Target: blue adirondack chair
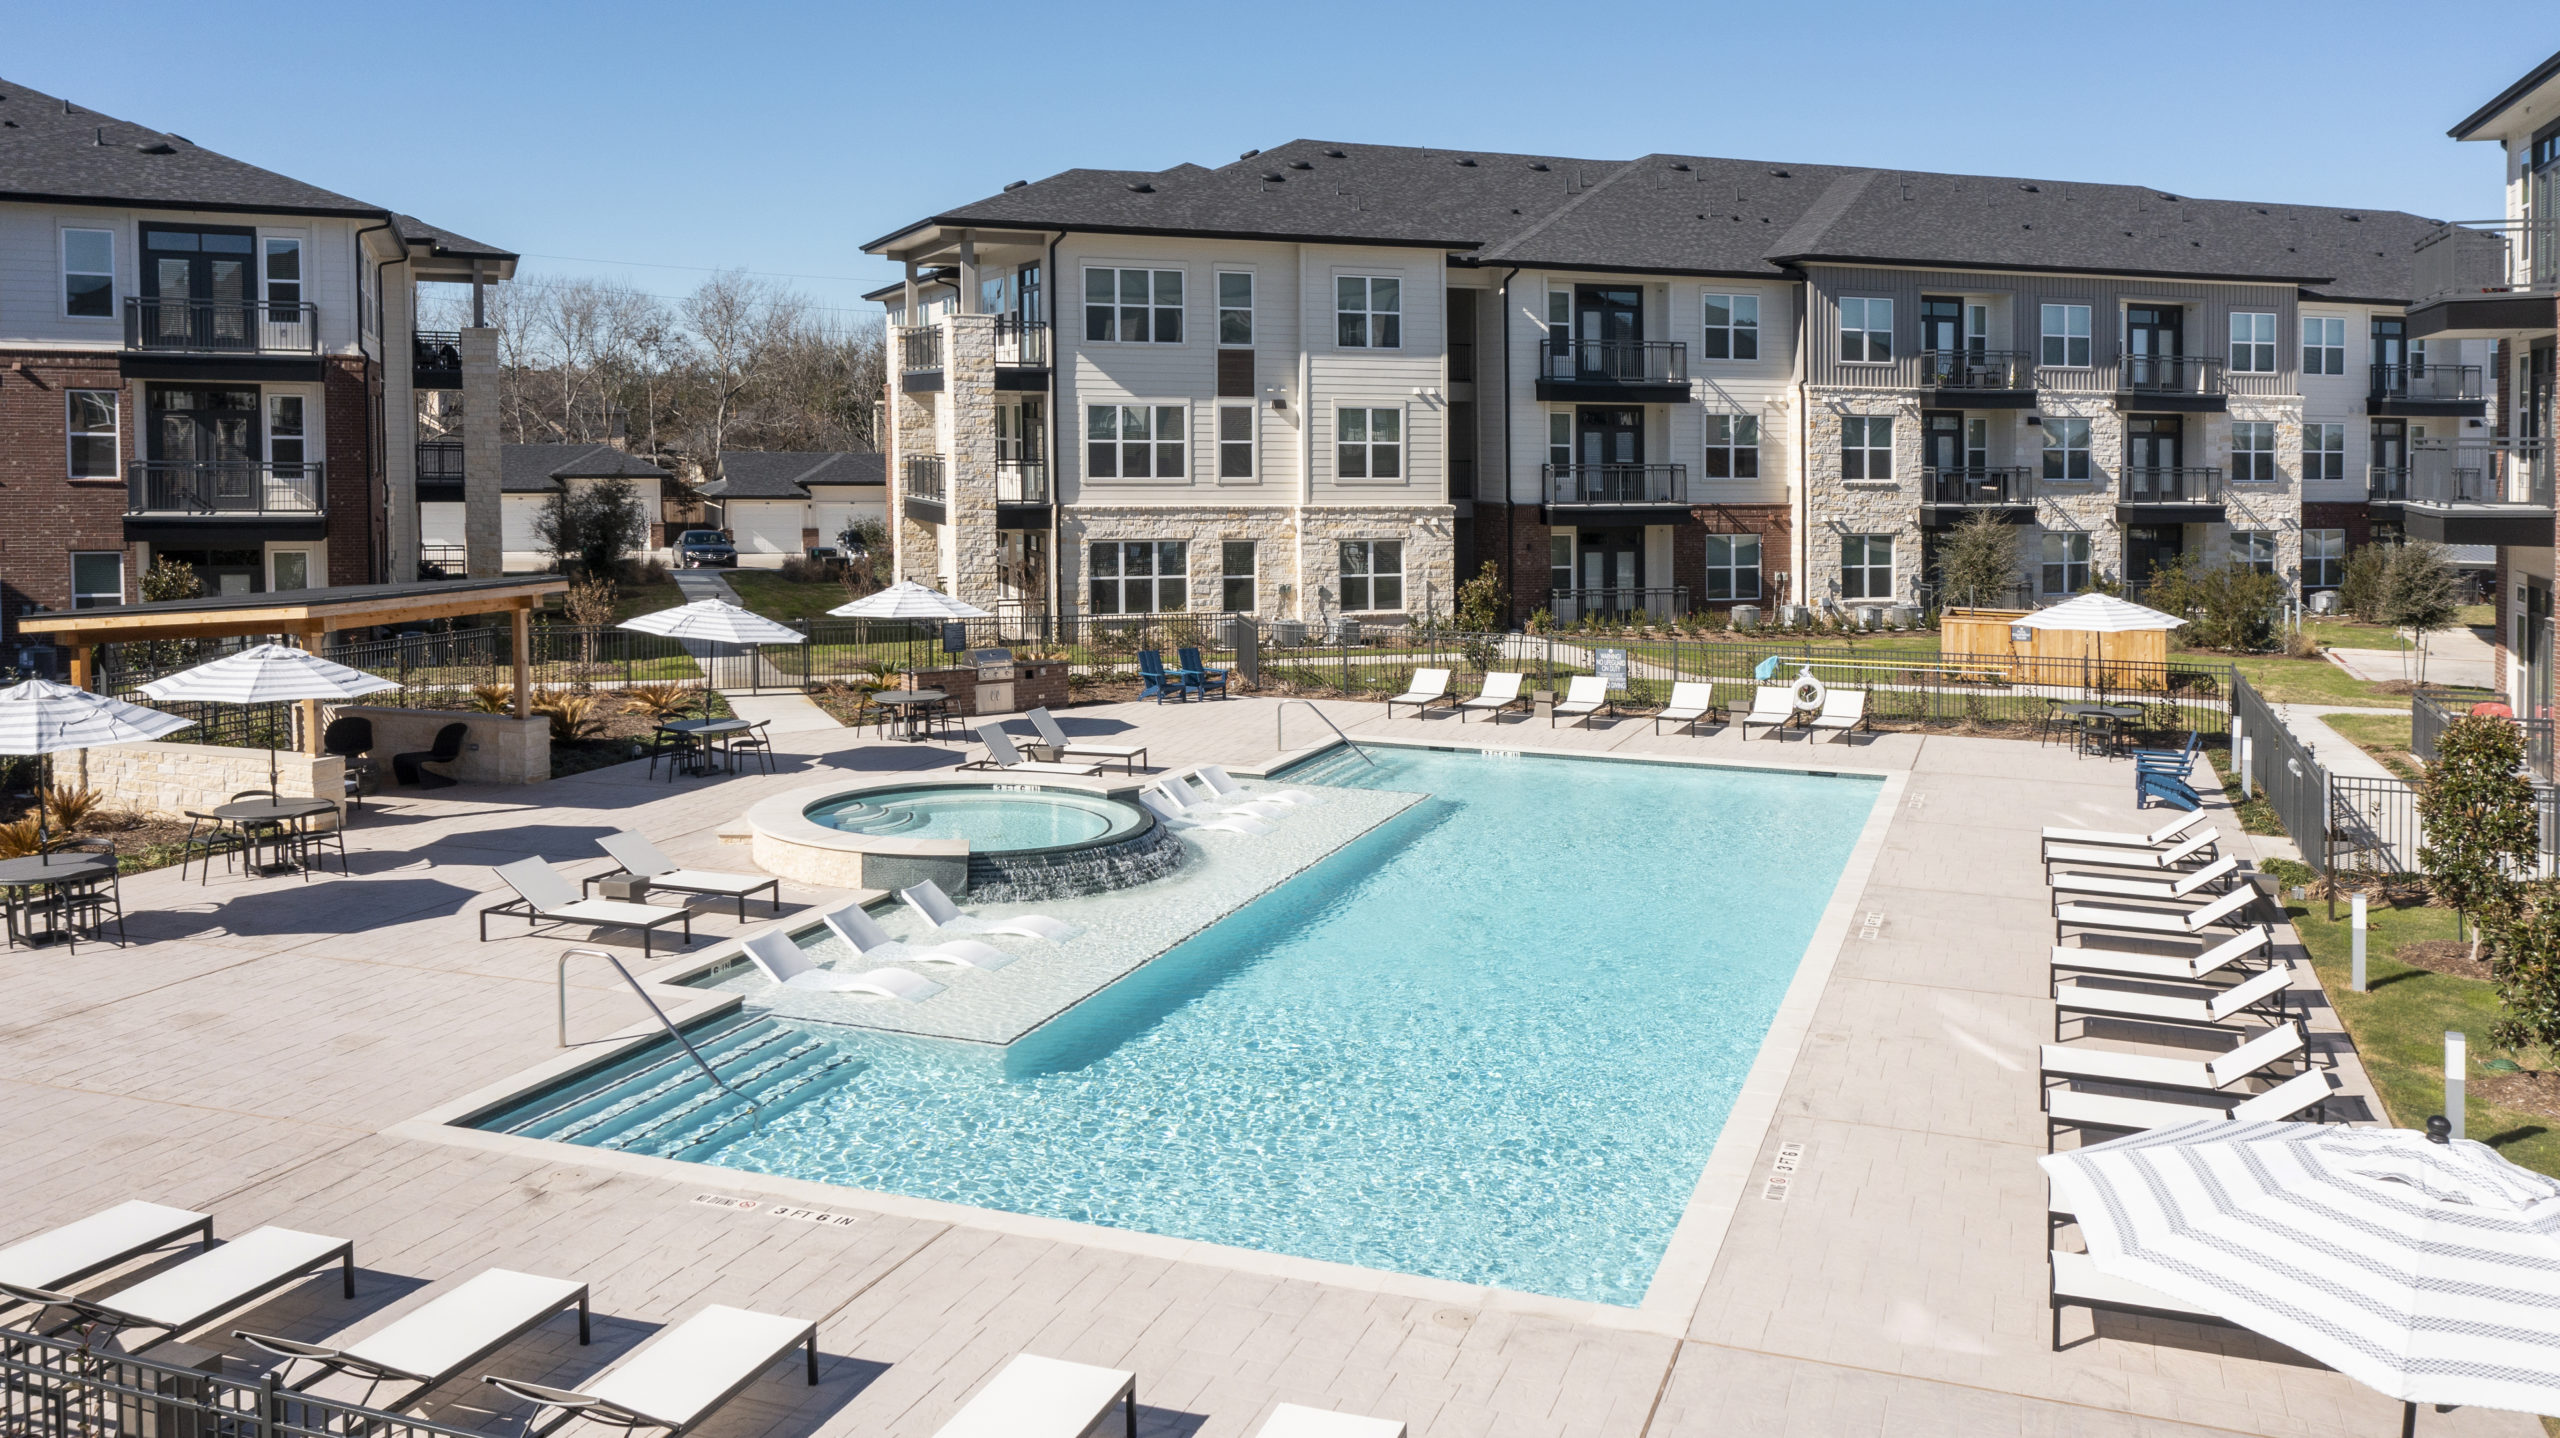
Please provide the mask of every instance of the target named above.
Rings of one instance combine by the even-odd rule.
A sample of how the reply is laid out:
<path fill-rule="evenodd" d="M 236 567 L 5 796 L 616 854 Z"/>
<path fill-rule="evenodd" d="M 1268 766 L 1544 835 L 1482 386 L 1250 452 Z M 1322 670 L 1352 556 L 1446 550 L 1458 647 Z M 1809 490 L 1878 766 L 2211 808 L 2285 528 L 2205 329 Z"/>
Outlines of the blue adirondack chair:
<path fill-rule="evenodd" d="M 2147 772 L 2137 770 L 2137 792 L 2138 808 L 2147 809 L 2157 802 L 2191 813 L 2201 808 L 2201 798 L 2184 779 L 2172 774 L 2160 772 Z"/>
<path fill-rule="evenodd" d="M 1227 693 L 1228 671 L 1210 669 L 1205 666 L 1199 648 L 1186 646 L 1177 649 L 1184 684 L 1201 692 L 1204 698 L 1211 691 L 1223 696 Z"/>
<path fill-rule="evenodd" d="M 2200 741 L 2198 733 L 2191 730 L 2190 737 L 2183 751 L 2135 750 L 2133 756 L 2137 764 L 2137 772 L 2167 774 L 2182 779 L 2191 774 L 2194 763 L 2200 751 Z"/>
<path fill-rule="evenodd" d="M 1138 666 L 1142 681 L 1141 699 L 1154 698 L 1160 705 L 1167 697 L 1178 697 L 1197 691 L 1198 686 L 1189 675 L 1180 672 L 1168 673 L 1163 664 L 1161 653 L 1152 649 L 1138 651 Z"/>

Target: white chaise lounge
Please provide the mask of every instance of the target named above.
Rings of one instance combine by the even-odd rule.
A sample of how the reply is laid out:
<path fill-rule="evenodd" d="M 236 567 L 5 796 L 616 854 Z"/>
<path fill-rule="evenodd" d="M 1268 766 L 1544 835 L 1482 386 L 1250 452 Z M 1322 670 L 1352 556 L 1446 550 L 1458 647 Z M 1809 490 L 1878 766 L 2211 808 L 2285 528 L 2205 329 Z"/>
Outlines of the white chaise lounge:
<path fill-rule="evenodd" d="M 1560 719 L 1569 717 L 1579 724 L 1587 724 L 1588 719 L 1605 708 L 1614 718 L 1614 702 L 1605 680 L 1597 676 L 1577 676 L 1570 679 L 1566 698 L 1551 709 L 1551 727 Z"/>
<path fill-rule="evenodd" d="M 2089 895 L 2162 902 L 2189 900 L 2216 894 L 2240 873 L 2238 857 L 2226 855 L 2199 869 L 2182 874 L 2147 877 L 2068 872 L 2049 876 L 2048 885 L 2057 907 L 2067 895 Z"/>
<path fill-rule="evenodd" d="M 1488 714 L 1492 722 L 1499 723 L 1501 712 L 1516 706 L 1526 711 L 1530 704 L 1520 693 L 1524 675 L 1517 672 L 1488 672 L 1478 695 L 1458 702 L 1455 706 L 1463 724 L 1469 714 L 1480 712 Z"/>
<path fill-rule="evenodd" d="M 2223 1090 L 2278 1063 L 2304 1056 L 2307 1047 L 2306 1034 L 2298 1019 L 2278 1024 L 2244 1040 L 2212 1059 L 2191 1059 L 2055 1044 L 2040 1047 L 2041 1072 L 2046 1079 L 2080 1079 L 2145 1087 L 2212 1092 Z"/>
<path fill-rule="evenodd" d="M 2237 1103 L 2221 1101 L 2209 1105 L 2103 1094 L 2065 1088 L 2049 1089 L 2045 1097 L 2049 1148 L 2062 1127 L 2141 1131 L 2210 1119 L 2245 1121 L 2288 1121 L 2308 1110 L 2322 1119 L 2332 1090 L 2328 1073 L 2311 1069 Z"/>
<path fill-rule="evenodd" d="M 1694 735 L 1698 724 L 1713 712 L 1713 681 L 1679 681 L 1674 683 L 1673 690 L 1665 707 L 1653 716 L 1654 730 L 1658 734 L 1662 723 L 1669 722 L 1678 724 Z"/>
<path fill-rule="evenodd" d="M 758 970 L 780 987 L 811 991 L 835 992 L 917 1002 L 941 992 L 944 986 L 904 969 L 879 968 L 856 975 L 841 974 L 817 965 L 783 930 L 773 929 L 744 939 L 741 947 Z"/>
<path fill-rule="evenodd" d="M 1831 688 L 1826 691 L 1823 705 L 1806 726 L 1809 731 L 1835 733 L 1840 742 L 1846 742 L 1853 731 L 1868 724 L 1865 709 L 1867 690 Z"/>
<path fill-rule="evenodd" d="M 2207 904 L 2184 912 L 2125 908 L 2108 905 L 2069 903 L 2056 905 L 2057 932 L 2063 925 L 2177 936 L 2199 936 L 2217 925 L 2241 926 L 2259 896 L 2254 886 L 2242 886 Z"/>
<path fill-rule="evenodd" d="M 1098 1428 L 1114 1407 L 1124 1408 L 1126 1438 L 1137 1438 L 1133 1373 L 1019 1353 L 936 1432 L 936 1438 L 1084 1438 Z"/>
<path fill-rule="evenodd" d="M 745 921 L 747 898 L 764 891 L 775 914 L 780 912 L 779 879 L 770 875 L 694 870 L 680 866 L 644 836 L 628 830 L 598 839 L 599 846 L 626 872 L 648 878 L 652 888 L 713 897 L 729 897 L 735 901 L 737 917 Z M 589 877 L 582 885 L 582 890 L 597 880 Z"/>
<path fill-rule="evenodd" d="M 258 1228 L 104 1297 L 81 1296 L 14 1285 L 0 1285 L 10 1299 L 69 1310 L 78 1320 L 118 1330 L 119 1345 L 127 1352 L 137 1352 L 194 1329 L 329 1266 L 340 1265 L 343 1297 L 355 1297 L 352 1241 L 269 1226 Z M 130 1341 L 137 1330 L 156 1334 L 141 1344 Z"/>
<path fill-rule="evenodd" d="M 2087 972 L 2139 978 L 2199 982 L 2253 958 L 2272 962 L 2273 930 L 2260 923 L 2187 956 L 2086 945 L 2054 945 L 2050 956 L 2057 983 L 2062 972 Z"/>
<path fill-rule="evenodd" d="M 2061 983 L 2055 987 L 2057 1037 L 2065 1014 L 2124 1019 L 2183 1026 L 2221 1028 L 2247 1017 L 2281 1022 L 2292 975 L 2286 968 L 2270 968 L 2230 988 L 2184 994 L 2102 987 L 2080 982 Z"/>
<path fill-rule="evenodd" d="M 1071 740 L 1046 707 L 1033 707 L 1025 715 L 1040 735 L 1041 743 L 1057 753 L 1059 761 L 1072 762 L 1072 756 L 1081 754 L 1100 763 L 1121 762 L 1125 772 L 1134 773 L 1135 768 L 1148 763 L 1147 746 L 1126 746 Z"/>
<path fill-rule="evenodd" d="M 1219 795 L 1196 775 L 1172 774 L 1158 781 L 1153 787 L 1178 806 L 1184 813 L 1197 817 L 1243 814 L 1270 820 L 1285 817 L 1294 806 L 1277 800 L 1266 800 L 1240 791 L 1232 798 Z M 1201 788 L 1193 788 L 1194 781 L 1200 782 Z"/>
<path fill-rule="evenodd" d="M 2057 864 L 2075 864 L 2166 872 L 2210 861 L 2218 852 L 2218 829 L 2209 828 L 2181 839 L 2167 848 L 2143 848 L 2045 843 L 2043 861 L 2049 868 Z"/>
<path fill-rule="evenodd" d="M 1218 764 L 1202 764 L 1195 767 L 1194 777 L 1206 785 L 1212 794 L 1220 800 L 1241 800 L 1274 802 L 1289 805 L 1313 805 L 1321 802 L 1315 795 L 1300 789 L 1248 791 Z"/>
<path fill-rule="evenodd" d="M 672 923 L 681 925 L 685 942 L 690 943 L 690 905 L 664 906 L 603 899 L 581 899 L 562 875 L 543 858 L 534 857 L 497 867 L 495 871 L 516 895 L 516 900 L 483 908 L 479 913 L 480 941 L 487 942 L 487 919 L 494 914 L 525 917 L 529 924 L 581 924 L 599 927 L 636 929 L 643 935 L 644 957 L 653 952 L 654 932 Z"/>
<path fill-rule="evenodd" d="M 554 1316 L 575 1308 L 580 1345 L 590 1342 L 589 1288 L 587 1283 L 490 1268 L 435 1297 L 376 1332 L 342 1346 L 308 1343 L 236 1329 L 233 1336 L 286 1360 L 281 1376 L 289 1377 L 296 1362 L 310 1362 L 313 1370 L 283 1385 L 302 1392 L 332 1374 L 343 1372 L 370 1384 L 363 1405 L 397 1413 Z M 389 1397 L 375 1392 L 385 1385 L 395 1385 Z"/>
<path fill-rule="evenodd" d="M 2041 830 L 2042 842 L 2133 848 L 2163 848 L 2169 846 L 2177 836 L 2207 819 L 2201 811 L 2182 814 L 2147 834 L 2092 830 L 2048 826 Z"/>
<path fill-rule="evenodd" d="M 1416 670 L 1406 692 L 1387 699 L 1388 717 L 1392 719 L 1395 706 L 1401 704 L 1412 706 L 1418 714 L 1435 702 L 1453 703 L 1448 688 L 1452 671 L 1445 668 L 1425 668 Z"/>
<path fill-rule="evenodd" d="M 2144 1285 L 2102 1273 L 2088 1254 L 2050 1249 L 2050 1298 L 2053 1351 L 2061 1351 L 2061 1314 L 2066 1307 L 2079 1307 L 2170 1318 L 2220 1327 L 2230 1325 L 2218 1315 Z"/>
<path fill-rule="evenodd" d="M 1794 717 L 1796 707 L 1791 688 L 1786 686 L 1756 686 L 1751 709 L 1739 722 L 1745 739 L 1749 738 L 1752 727 L 1756 725 L 1769 729 L 1773 734 L 1781 732 Z"/>
<path fill-rule="evenodd" d="M 953 901 L 934 881 L 926 880 L 900 891 L 900 897 L 935 930 L 958 934 L 1008 934 L 1062 943 L 1081 931 L 1076 925 L 1051 917 L 1039 915 L 1020 915 L 999 919 L 964 916 Z"/>
<path fill-rule="evenodd" d="M 1058 763 L 1033 761 L 1023 758 L 1000 721 L 989 721 L 971 726 L 988 752 L 985 758 L 958 766 L 965 769 L 995 768 L 1007 772 L 1081 776 L 1099 775 L 1102 771 L 1099 764 Z"/>
<path fill-rule="evenodd" d="M 1264 820 L 1245 815 L 1221 817 L 1195 817 L 1178 802 L 1157 789 L 1149 788 L 1138 793 L 1139 802 L 1160 821 L 1178 831 L 1206 829 L 1249 835 L 1265 835 L 1275 831 L 1276 826 Z"/>
<path fill-rule="evenodd" d="M 992 970 L 1011 964 L 1016 957 L 973 939 L 953 939 L 928 947 L 910 946 L 893 939 L 858 901 L 848 901 L 820 914 L 821 922 L 863 957 L 893 958 L 910 962 L 932 963 Z"/>
<path fill-rule="evenodd" d="M 208 1246 L 212 1243 L 214 1221 L 210 1215 L 140 1200 L 130 1200 L 87 1217 L 26 1238 L 0 1249 L 0 1285 L 43 1291 L 58 1290 L 125 1261 L 178 1242 L 192 1235 Z"/>
<path fill-rule="evenodd" d="M 663 1332 L 600 1377 L 575 1390 L 551 1388 L 497 1375 L 484 1375 L 483 1381 L 536 1406 L 535 1419 L 546 1409 L 560 1409 L 556 1418 L 528 1423 L 524 1438 L 540 1438 L 579 1418 L 624 1430 L 662 1429 L 666 1438 L 677 1438 L 743 1391 L 794 1348 L 806 1348 L 806 1384 L 819 1384 L 815 1323 L 713 1304 Z"/>

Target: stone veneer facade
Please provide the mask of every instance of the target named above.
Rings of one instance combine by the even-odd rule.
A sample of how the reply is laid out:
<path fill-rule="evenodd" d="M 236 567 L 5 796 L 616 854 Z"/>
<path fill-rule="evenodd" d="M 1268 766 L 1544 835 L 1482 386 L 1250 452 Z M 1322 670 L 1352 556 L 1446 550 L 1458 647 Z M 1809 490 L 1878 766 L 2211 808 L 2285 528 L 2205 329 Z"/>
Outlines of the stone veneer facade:
<path fill-rule="evenodd" d="M 1194 612 L 1223 612 L 1222 544 L 1249 539 L 1257 544 L 1256 612 L 1265 618 L 1315 620 L 1341 614 L 1339 541 L 1355 539 L 1403 541 L 1405 608 L 1393 612 L 1362 611 L 1360 617 L 1395 619 L 1431 608 L 1446 614 L 1455 597 L 1454 506 L 1445 503 L 1403 506 L 1070 506 L 1065 510 L 1057 548 L 1063 594 L 1071 612 L 1083 612 L 1086 544 L 1109 540 L 1184 540 L 1189 544 L 1189 605 Z"/>
<path fill-rule="evenodd" d="M 75 763 L 68 755 L 57 760 L 57 779 L 83 781 L 101 794 L 103 808 L 171 820 L 185 818 L 189 811 L 208 811 L 246 790 L 269 788 L 270 755 L 268 750 L 203 744 L 148 742 L 93 748 Z M 276 791 L 285 798 L 343 798 L 344 759 L 279 752 L 273 756 Z"/>

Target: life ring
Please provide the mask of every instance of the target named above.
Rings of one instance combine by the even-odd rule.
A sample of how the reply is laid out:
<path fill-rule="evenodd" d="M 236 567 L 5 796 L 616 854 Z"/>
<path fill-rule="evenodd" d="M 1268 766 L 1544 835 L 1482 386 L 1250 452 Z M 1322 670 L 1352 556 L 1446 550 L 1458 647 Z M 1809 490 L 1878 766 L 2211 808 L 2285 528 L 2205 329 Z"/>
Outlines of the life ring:
<path fill-rule="evenodd" d="M 1793 687 L 1792 699 L 1798 709 L 1819 710 L 1824 703 L 1827 693 L 1826 685 L 1820 679 L 1812 674 L 1809 667 L 1804 667 Z"/>

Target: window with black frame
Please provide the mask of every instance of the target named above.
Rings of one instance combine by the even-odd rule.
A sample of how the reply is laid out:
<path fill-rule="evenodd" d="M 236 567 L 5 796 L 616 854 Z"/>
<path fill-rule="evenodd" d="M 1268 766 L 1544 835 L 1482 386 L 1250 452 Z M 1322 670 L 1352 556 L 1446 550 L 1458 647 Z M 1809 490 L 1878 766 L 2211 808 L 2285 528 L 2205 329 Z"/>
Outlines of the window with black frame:
<path fill-rule="evenodd" d="M 1404 602 L 1401 540 L 1350 540 L 1339 543 L 1342 610 L 1347 613 L 1402 610 Z"/>
<path fill-rule="evenodd" d="M 1756 535 L 1710 535 L 1705 536 L 1705 598 L 1712 601 L 1759 599 L 1761 593 L 1761 538 Z"/>
<path fill-rule="evenodd" d="M 1139 614 L 1188 610 L 1187 541 L 1128 540 L 1092 542 L 1088 547 L 1088 575 L 1091 612 L 1098 615 Z"/>
<path fill-rule="evenodd" d="M 1258 612 L 1257 579 L 1257 543 L 1251 540 L 1226 540 L 1221 543 L 1222 571 L 1222 608 L 1228 613 L 1251 614 Z"/>
<path fill-rule="evenodd" d="M 1844 599 L 1886 600 L 1893 597 L 1893 535 L 1850 535 L 1842 536 L 1841 593 Z"/>

